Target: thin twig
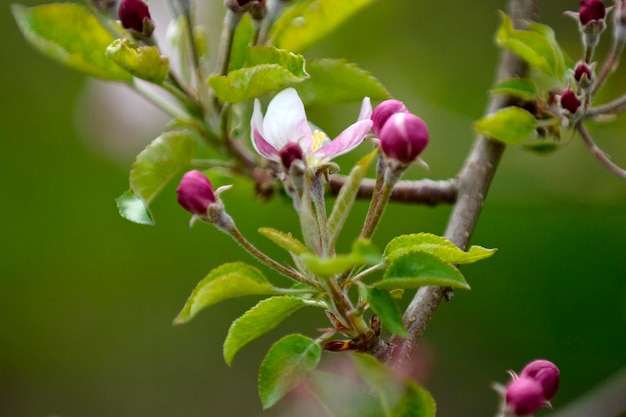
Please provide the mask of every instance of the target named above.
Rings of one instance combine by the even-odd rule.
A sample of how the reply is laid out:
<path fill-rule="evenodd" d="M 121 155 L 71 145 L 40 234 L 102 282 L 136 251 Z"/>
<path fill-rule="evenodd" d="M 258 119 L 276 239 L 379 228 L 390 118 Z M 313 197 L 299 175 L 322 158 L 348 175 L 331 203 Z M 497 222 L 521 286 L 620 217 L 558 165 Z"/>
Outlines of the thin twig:
<path fill-rule="evenodd" d="M 444 236 L 460 248 L 466 248 L 478 220 L 487 192 L 505 148 L 504 144 L 479 135 L 458 177 L 458 196 Z M 390 366 L 397 369 L 404 368 L 410 359 L 413 348 L 423 334 L 428 323 L 441 302 L 450 293 L 448 288 L 430 286 L 421 288 L 416 294 L 404 314 L 404 322 L 410 336 L 407 340 L 397 336 L 393 336 L 388 347 L 377 350 L 376 355 Z M 512 17 L 516 27 L 522 27 L 524 21 L 537 20 L 539 9 L 539 0 L 509 0 L 508 11 Z M 524 77 L 528 71 L 527 65 L 517 56 L 505 50 L 501 55 L 497 79 L 500 81 L 511 77 Z M 494 96 L 488 105 L 487 114 L 491 114 L 499 109 L 515 103 L 505 96 Z"/>
<path fill-rule="evenodd" d="M 584 141 L 590 149 L 594 156 L 599 159 L 602 164 L 606 166 L 609 170 L 622 178 L 626 178 L 626 170 L 621 168 L 611 161 L 609 157 L 599 148 L 593 140 L 591 136 L 582 123 L 581 121 L 576 124 L 576 129 L 581 135 Z"/>

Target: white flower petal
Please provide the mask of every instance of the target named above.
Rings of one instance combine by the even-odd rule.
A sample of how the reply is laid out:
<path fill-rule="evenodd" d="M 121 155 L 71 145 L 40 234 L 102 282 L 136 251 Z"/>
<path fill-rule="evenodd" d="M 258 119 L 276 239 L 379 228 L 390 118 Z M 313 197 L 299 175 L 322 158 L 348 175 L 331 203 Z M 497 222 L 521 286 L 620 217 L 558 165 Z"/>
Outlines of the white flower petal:
<path fill-rule="evenodd" d="M 366 120 L 371 118 L 373 110 L 372 109 L 371 102 L 369 97 L 364 97 L 361 108 L 359 116 L 357 120 L 358 121 Z"/>
<path fill-rule="evenodd" d="M 303 149 L 309 149 L 311 141 L 311 132 L 308 126 L 304 106 L 296 91 L 292 87 L 282 91 L 275 96 L 269 104 L 263 122 L 263 135 L 266 141 L 270 143 L 275 149 L 280 150 L 289 142 L 299 143 Z"/>
<path fill-rule="evenodd" d="M 253 115 L 251 121 L 251 135 L 252 143 L 256 151 L 262 156 L 268 159 L 275 160 L 279 160 L 278 150 L 264 138 L 263 123 L 263 116 L 261 110 L 261 105 L 258 99 L 255 98 Z"/>

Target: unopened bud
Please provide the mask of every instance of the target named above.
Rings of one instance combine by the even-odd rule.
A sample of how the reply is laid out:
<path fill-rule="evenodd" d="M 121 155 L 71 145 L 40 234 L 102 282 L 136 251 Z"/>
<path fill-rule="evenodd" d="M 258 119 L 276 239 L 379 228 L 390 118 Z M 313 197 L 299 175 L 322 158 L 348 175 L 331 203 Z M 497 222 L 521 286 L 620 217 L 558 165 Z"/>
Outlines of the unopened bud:
<path fill-rule="evenodd" d="M 560 99 L 560 103 L 562 108 L 567 111 L 571 114 L 576 114 L 581 105 L 581 102 L 574 92 L 574 91 L 567 89 L 561 93 Z"/>
<path fill-rule="evenodd" d="M 252 17 L 258 20 L 262 19 L 265 15 L 266 11 L 265 0 L 226 0 L 225 3 L 226 7 L 236 14 L 241 15 L 247 12 L 251 13 Z"/>
<path fill-rule="evenodd" d="M 402 102 L 394 99 L 390 99 L 382 102 L 375 108 L 372 114 L 371 118 L 373 122 L 372 130 L 374 134 L 378 136 L 385 123 L 386 123 L 390 116 L 396 113 L 401 113 L 408 112 L 408 110 Z"/>
<path fill-rule="evenodd" d="M 201 171 L 193 170 L 184 175 L 176 191 L 178 195 L 177 201 L 184 209 L 195 215 L 203 216 L 207 214 L 208 209 L 210 205 L 216 202 L 216 198 L 214 190 L 210 181 Z"/>
<path fill-rule="evenodd" d="M 546 360 L 535 360 L 524 367 L 520 375 L 520 378 L 530 378 L 539 382 L 542 387 L 545 400 L 550 401 L 556 394 L 559 388 L 560 372 L 554 363 Z"/>
<path fill-rule="evenodd" d="M 588 24 L 593 21 L 605 20 L 606 13 L 606 9 L 604 5 L 602 0 L 580 0 L 579 17 L 579 21 L 583 26 Z"/>
<path fill-rule="evenodd" d="M 526 416 L 532 414 L 544 406 L 546 402 L 544 398 L 543 389 L 540 383 L 534 379 L 521 377 L 510 382 L 506 389 L 505 398 L 506 406 L 517 416 Z"/>
<path fill-rule="evenodd" d="M 141 34 L 146 37 L 150 37 L 154 29 L 154 24 L 151 18 L 148 6 L 143 0 L 122 0 L 118 10 L 118 15 L 123 27 Z"/>
<path fill-rule="evenodd" d="M 417 116 L 407 112 L 393 113 L 388 119 L 380 131 L 379 135 L 381 147 L 386 157 L 406 165 L 416 160 L 428 144 L 429 140 L 429 133 L 426 125 L 422 119 Z"/>

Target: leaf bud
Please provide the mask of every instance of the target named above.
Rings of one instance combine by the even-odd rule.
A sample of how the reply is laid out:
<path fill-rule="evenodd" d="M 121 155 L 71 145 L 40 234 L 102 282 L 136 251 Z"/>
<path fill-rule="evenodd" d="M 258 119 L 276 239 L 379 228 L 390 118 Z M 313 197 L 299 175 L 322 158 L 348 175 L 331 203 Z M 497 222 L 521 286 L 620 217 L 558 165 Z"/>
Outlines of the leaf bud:
<path fill-rule="evenodd" d="M 579 109 L 581 105 L 581 102 L 575 93 L 575 92 L 569 89 L 565 89 L 560 96 L 560 101 L 561 107 L 572 115 L 576 114 Z"/>
<path fill-rule="evenodd" d="M 187 172 L 183 177 L 176 191 L 178 195 L 177 201 L 184 209 L 195 215 L 202 216 L 206 214 L 210 205 L 216 202 L 216 196 L 212 185 L 209 179 L 201 172 L 197 170 Z"/>
<path fill-rule="evenodd" d="M 406 165 L 416 160 L 428 144 L 429 140 L 429 134 L 427 126 L 422 119 L 417 116 L 407 112 L 399 112 L 391 115 L 383 126 L 379 135 L 381 147 L 386 157 Z"/>
<path fill-rule="evenodd" d="M 554 363 L 546 360 L 535 360 L 524 367 L 520 375 L 520 378 L 530 378 L 536 380 L 542 386 L 544 399 L 548 401 L 554 398 L 558 390 L 559 386 L 560 372 Z"/>
<path fill-rule="evenodd" d="M 391 115 L 401 112 L 408 112 L 408 110 L 402 102 L 394 99 L 390 99 L 382 102 L 375 108 L 372 114 L 371 118 L 373 122 L 372 130 L 374 134 L 378 136 L 381 130 Z"/>
<path fill-rule="evenodd" d="M 510 382 L 506 388 L 505 397 L 506 407 L 512 411 L 515 416 L 526 416 L 534 413 L 547 403 L 546 402 L 541 384 L 536 379 L 525 377 L 521 377 Z"/>
<path fill-rule="evenodd" d="M 151 18 L 148 6 L 143 0 L 122 0 L 118 10 L 118 15 L 122 25 L 126 29 L 136 32 L 146 37 L 150 37 L 154 30 L 154 24 Z"/>

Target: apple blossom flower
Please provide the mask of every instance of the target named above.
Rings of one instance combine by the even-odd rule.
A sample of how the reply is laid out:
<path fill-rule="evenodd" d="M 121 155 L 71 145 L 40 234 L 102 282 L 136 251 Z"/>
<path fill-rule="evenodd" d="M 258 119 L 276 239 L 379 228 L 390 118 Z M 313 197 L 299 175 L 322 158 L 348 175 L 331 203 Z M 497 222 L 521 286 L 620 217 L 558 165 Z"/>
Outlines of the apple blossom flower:
<path fill-rule="evenodd" d="M 336 157 L 352 150 L 361 143 L 372 126 L 371 116 L 372 110 L 369 98 L 365 97 L 362 103 L 361 110 L 357 121 L 346 129 L 333 140 L 329 140 L 325 133 L 317 129 L 308 122 L 303 104 L 295 89 L 287 88 L 276 95 L 270 102 L 264 116 L 261 110 L 260 100 L 255 99 L 253 115 L 251 121 L 251 137 L 254 148 L 263 157 L 279 163 L 283 162 L 281 155 L 299 155 L 294 151 L 293 144 L 300 147 L 302 158 L 309 168 L 316 168 Z M 294 158 L 288 158 L 292 163 Z"/>

